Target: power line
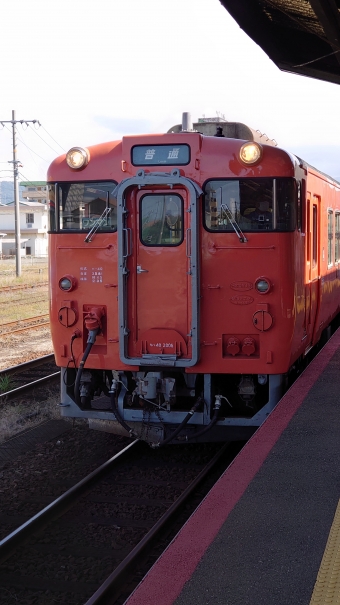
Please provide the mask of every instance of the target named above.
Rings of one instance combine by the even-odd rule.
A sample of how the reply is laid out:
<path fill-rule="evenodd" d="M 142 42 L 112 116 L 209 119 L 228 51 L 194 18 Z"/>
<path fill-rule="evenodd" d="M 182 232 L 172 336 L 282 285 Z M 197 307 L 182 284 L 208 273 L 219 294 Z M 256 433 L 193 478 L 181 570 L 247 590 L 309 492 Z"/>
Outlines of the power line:
<path fill-rule="evenodd" d="M 21 137 L 18 136 L 18 138 L 21 142 L 28 150 L 36 155 L 41 159 L 47 163 L 49 163 L 49 161 L 44 158 L 37 153 L 32 149 L 23 141 Z M 31 158 L 35 161 L 33 157 Z M 36 164 L 37 166 L 38 168 L 38 164 Z"/>
<path fill-rule="evenodd" d="M 34 182 L 29 179 L 24 175 L 23 174 L 22 172 L 18 172 L 18 173 L 24 180 L 26 182 L 29 184 L 30 184 L 35 187 L 36 187 L 36 182 Z"/>
<path fill-rule="evenodd" d="M 2 125 L 4 127 L 0 130 L 2 130 L 6 129 L 12 136 L 12 133 L 10 129 L 6 126 L 5 127 L 5 123 L 1 122 L 0 122 Z"/>
<path fill-rule="evenodd" d="M 31 122 L 35 125 L 38 124 L 38 127 L 43 129 L 54 142 L 61 148 L 63 152 L 67 152 L 52 136 L 38 120 L 17 120 L 17 123 L 21 124 L 23 131 L 27 130 L 30 126 L 29 122 Z M 37 133 L 37 128 L 35 127 L 32 129 L 39 138 L 55 153 L 59 156 L 59 152 L 52 147 L 42 136 Z M 12 134 L 10 130 L 6 125 L 6 121 L 0 121 L 0 123 L 3 127 L 2 130 L 5 129 Z M 48 163 L 50 163 L 40 156 L 33 150 L 29 148 L 27 144 L 26 144 L 20 139 L 23 144 L 34 153 L 39 157 Z M 23 126 L 26 125 L 26 128 Z"/>
<path fill-rule="evenodd" d="M 47 143 L 38 133 L 36 129 L 33 129 L 33 130 L 38 137 L 51 149 L 58 155 L 60 153 L 58 152 Z"/>
<path fill-rule="evenodd" d="M 41 127 L 50 137 L 62 150 L 62 151 L 66 152 L 66 151 L 50 134 L 44 127 L 44 126 L 41 125 Z"/>

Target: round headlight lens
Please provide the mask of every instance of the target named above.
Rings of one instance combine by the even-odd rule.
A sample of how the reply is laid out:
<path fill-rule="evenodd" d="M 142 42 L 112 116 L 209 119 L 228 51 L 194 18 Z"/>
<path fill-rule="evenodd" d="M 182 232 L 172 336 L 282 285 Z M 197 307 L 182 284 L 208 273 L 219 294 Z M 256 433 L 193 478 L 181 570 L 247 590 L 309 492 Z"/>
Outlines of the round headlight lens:
<path fill-rule="evenodd" d="M 59 286 L 61 290 L 68 291 L 72 290 L 74 286 L 74 283 L 70 276 L 65 276 L 59 280 Z"/>
<path fill-rule="evenodd" d="M 248 165 L 252 165 L 256 163 L 261 160 L 262 154 L 262 146 L 257 143 L 253 142 L 250 142 L 243 144 L 240 150 L 240 159 L 243 163 Z"/>
<path fill-rule="evenodd" d="M 69 150 L 66 155 L 66 161 L 69 167 L 73 169 L 78 169 L 82 168 L 88 164 L 89 158 L 89 154 L 88 150 L 80 147 L 74 147 Z"/>
<path fill-rule="evenodd" d="M 256 282 L 255 286 L 258 292 L 262 294 L 266 293 L 269 291 L 270 287 L 270 285 L 268 281 L 264 279 L 260 279 Z"/>

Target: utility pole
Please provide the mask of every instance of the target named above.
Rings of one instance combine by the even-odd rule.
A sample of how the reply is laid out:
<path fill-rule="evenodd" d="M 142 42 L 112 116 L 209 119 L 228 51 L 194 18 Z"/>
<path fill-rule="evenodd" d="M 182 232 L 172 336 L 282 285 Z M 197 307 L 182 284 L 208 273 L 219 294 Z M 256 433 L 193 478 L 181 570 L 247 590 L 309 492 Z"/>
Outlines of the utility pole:
<path fill-rule="evenodd" d="M 12 110 L 12 120 L 5 121 L 1 120 L 0 123 L 3 125 L 7 123 L 12 124 L 13 153 L 13 160 L 8 162 L 13 164 L 14 191 L 15 213 L 15 238 L 16 260 L 16 276 L 21 277 L 21 268 L 20 241 L 21 237 L 20 228 L 20 209 L 19 198 L 18 175 L 18 166 L 22 163 L 17 159 L 16 140 L 16 125 L 19 121 L 22 125 L 24 122 L 27 126 L 30 122 L 41 124 L 36 120 L 15 120 L 15 110 Z"/>

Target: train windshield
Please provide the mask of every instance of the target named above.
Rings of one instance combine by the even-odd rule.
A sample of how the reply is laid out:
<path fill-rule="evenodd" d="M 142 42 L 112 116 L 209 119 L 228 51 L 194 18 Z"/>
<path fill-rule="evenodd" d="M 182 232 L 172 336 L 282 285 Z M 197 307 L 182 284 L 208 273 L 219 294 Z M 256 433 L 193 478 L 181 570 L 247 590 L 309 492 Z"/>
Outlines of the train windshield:
<path fill-rule="evenodd" d="M 248 179 L 211 180 L 205 186 L 205 226 L 209 231 L 226 232 L 234 231 L 230 219 L 230 215 L 243 232 L 256 231 L 294 231 L 296 227 L 297 207 L 297 190 L 296 181 L 291 178 L 266 178 Z"/>
<path fill-rule="evenodd" d="M 50 231 L 79 231 L 86 232 L 96 225 L 98 231 L 111 232 L 117 230 L 117 222 L 116 201 L 112 195 L 116 182 L 104 182 L 66 183 L 59 183 L 55 186 L 50 184 L 50 202 L 49 206 L 50 210 Z M 98 224 L 98 218 L 102 219 Z M 105 219 L 102 218 L 104 212 Z M 108 208 L 109 212 L 105 213 Z"/>

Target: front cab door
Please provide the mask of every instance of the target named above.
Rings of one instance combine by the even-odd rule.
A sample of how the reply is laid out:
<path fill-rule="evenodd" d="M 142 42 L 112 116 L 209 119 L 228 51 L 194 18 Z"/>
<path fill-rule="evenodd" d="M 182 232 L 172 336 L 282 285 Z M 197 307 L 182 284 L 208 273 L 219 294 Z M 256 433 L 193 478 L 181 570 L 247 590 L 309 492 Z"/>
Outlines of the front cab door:
<path fill-rule="evenodd" d="M 139 172 L 136 177 L 124 181 L 117 188 L 119 255 L 119 310 L 120 332 L 120 357 L 123 362 L 130 365 L 191 366 L 197 363 L 199 350 L 198 309 L 199 294 L 198 213 L 198 201 L 201 191 L 191 180 L 182 177 L 176 168 L 170 175 Z"/>

